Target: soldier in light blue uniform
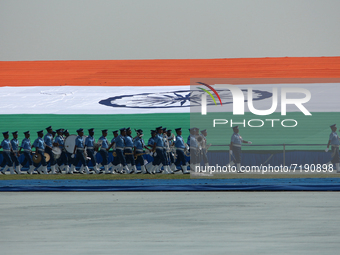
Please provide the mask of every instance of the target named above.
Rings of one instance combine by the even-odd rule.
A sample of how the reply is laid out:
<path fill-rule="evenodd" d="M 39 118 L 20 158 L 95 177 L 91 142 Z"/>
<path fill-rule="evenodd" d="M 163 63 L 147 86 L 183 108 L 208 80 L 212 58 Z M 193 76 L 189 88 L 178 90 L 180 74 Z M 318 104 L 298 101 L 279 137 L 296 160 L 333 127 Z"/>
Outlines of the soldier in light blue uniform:
<path fill-rule="evenodd" d="M 60 169 L 61 174 L 64 169 L 66 174 L 67 173 L 69 172 L 68 158 L 64 144 L 63 129 L 57 129 L 56 131 L 57 135 L 54 141 L 55 145 L 58 146 L 61 151 L 61 155 L 60 156 L 57 160 L 58 169 Z"/>
<path fill-rule="evenodd" d="M 109 149 L 112 148 L 113 150 L 113 161 L 109 163 L 109 168 L 113 169 L 112 170 L 111 172 L 114 174 L 115 173 L 121 173 L 118 170 L 119 166 L 119 162 L 120 163 L 117 156 L 116 147 L 116 140 L 115 140 L 118 136 L 118 130 L 116 130 L 112 132 L 114 136 L 109 147 Z"/>
<path fill-rule="evenodd" d="M 124 151 L 126 162 L 131 171 L 130 173 L 138 173 L 136 167 L 133 150 L 133 139 L 131 136 L 131 134 L 132 132 L 130 127 L 129 126 L 126 130 L 126 134 L 124 138 L 125 144 Z"/>
<path fill-rule="evenodd" d="M 145 166 L 147 173 L 153 174 L 149 171 L 154 164 L 155 157 L 153 156 L 154 154 L 154 152 L 152 152 L 153 147 L 154 143 L 154 139 L 156 135 L 156 130 L 150 130 L 151 134 L 151 137 L 149 138 L 147 146 L 150 151 L 151 151 L 150 155 L 153 159 L 154 160 L 150 162 Z"/>
<path fill-rule="evenodd" d="M 201 135 L 203 139 L 202 144 L 202 155 L 203 161 L 206 167 L 208 168 L 209 164 L 207 153 L 207 140 L 206 142 L 207 130 L 205 129 L 201 131 Z"/>
<path fill-rule="evenodd" d="M 19 142 L 17 138 L 18 138 L 18 131 L 14 131 L 16 132 L 12 132 L 13 138 L 12 140 L 11 138 L 11 144 L 12 148 L 11 157 L 12 160 L 15 165 L 15 171 L 17 174 L 21 174 L 21 166 L 19 162 L 19 146 Z"/>
<path fill-rule="evenodd" d="M 177 135 L 176 138 L 175 143 L 177 158 L 175 163 L 176 167 L 177 165 L 181 165 L 182 170 L 183 174 L 188 174 L 190 173 L 187 169 L 188 164 L 187 164 L 184 151 L 185 149 L 185 145 L 184 140 L 182 136 L 182 129 L 180 128 L 176 128 L 178 129 L 175 129 Z"/>
<path fill-rule="evenodd" d="M 139 155 L 144 153 L 144 148 L 147 149 L 148 149 L 145 145 L 145 143 L 142 137 L 143 135 L 143 130 L 139 129 L 137 131 L 137 136 L 134 141 L 133 146 L 134 144 L 134 154 L 137 155 L 136 164 L 140 164 L 141 168 L 142 174 L 147 174 L 144 163 L 144 159 L 142 155 Z"/>
<path fill-rule="evenodd" d="M 120 131 L 120 135 L 116 137 L 115 138 L 112 142 L 109 148 L 110 149 L 113 145 L 117 146 L 115 147 L 116 151 L 116 154 L 118 162 L 117 172 L 119 173 L 123 173 L 123 171 L 127 174 L 131 173 L 129 168 L 126 164 L 126 161 L 124 155 L 125 140 L 124 138 L 126 134 L 126 130 L 125 128 L 121 128 Z"/>
<path fill-rule="evenodd" d="M 339 164 L 340 162 L 339 151 L 339 147 L 340 143 L 338 134 L 336 133 L 337 129 L 336 124 L 334 124 L 330 126 L 332 132 L 329 137 L 329 139 L 326 150 L 324 151 L 328 152 L 330 144 L 331 146 L 332 158 L 331 162 L 327 163 L 328 164 L 333 163 L 331 164 L 335 164 L 337 172 L 340 172 Z"/>
<path fill-rule="evenodd" d="M 75 157 L 73 164 L 71 165 L 70 174 L 73 174 L 76 165 L 77 166 L 79 162 L 80 160 L 82 164 L 82 165 L 79 171 L 79 173 L 84 174 L 84 169 L 86 174 L 90 174 L 91 173 L 88 168 L 85 156 L 84 149 L 85 151 L 84 144 L 85 142 L 83 138 L 84 133 L 82 128 L 81 128 L 77 130 L 78 135 L 75 140 L 75 145 L 73 153 L 73 155 L 71 156 Z"/>
<path fill-rule="evenodd" d="M 21 145 L 19 152 L 19 155 L 21 151 L 24 150 L 23 154 L 25 158 L 24 157 L 24 161 L 20 164 L 23 166 L 25 166 L 28 162 L 29 168 L 30 169 L 26 172 L 29 174 L 33 174 L 34 172 L 35 166 L 34 168 L 33 163 L 31 155 L 31 150 L 30 133 L 31 132 L 28 131 L 24 132 L 25 138 L 22 140 Z"/>
<path fill-rule="evenodd" d="M 168 152 L 167 152 L 169 159 L 170 169 L 175 172 L 177 172 L 178 171 L 175 164 L 174 164 L 175 162 L 173 150 L 174 146 L 174 136 L 172 134 L 171 129 L 167 130 L 167 133 L 166 133 L 169 146 L 170 151 Z"/>
<path fill-rule="evenodd" d="M 156 135 L 154 140 L 155 142 L 153 148 L 153 150 L 156 150 L 156 156 L 154 161 L 155 163 L 156 164 L 152 166 L 151 171 L 152 173 L 156 173 L 157 167 L 158 169 L 160 163 L 163 164 L 164 169 L 163 173 L 168 174 L 173 173 L 171 170 L 165 157 L 164 148 L 164 143 L 163 132 L 162 127 L 157 127 L 156 130 L 158 134 Z"/>
<path fill-rule="evenodd" d="M 148 145 L 147 145 L 151 150 L 153 147 L 154 143 L 154 139 L 156 135 L 156 130 L 151 130 L 151 136 L 148 141 Z"/>
<path fill-rule="evenodd" d="M 73 164 L 74 160 L 74 158 L 72 158 L 72 153 L 71 153 L 67 151 L 66 150 L 67 159 L 67 163 L 68 165 Z M 70 135 L 68 129 L 64 129 L 63 133 L 64 139 L 65 141 L 66 139 L 66 138 Z"/>
<path fill-rule="evenodd" d="M 235 160 L 234 160 L 228 164 L 231 166 L 234 164 L 236 164 L 238 173 L 244 173 L 240 170 L 241 162 L 241 149 L 242 143 L 246 143 L 251 144 L 251 143 L 252 142 L 243 140 L 243 139 L 239 134 L 239 130 L 238 126 L 234 126 L 233 128 L 233 132 L 234 132 L 231 138 L 230 149 L 229 153 L 232 154 L 234 154 Z"/>
<path fill-rule="evenodd" d="M 90 158 L 94 169 L 95 173 L 99 174 L 100 172 L 96 159 L 95 154 L 94 146 L 95 142 L 94 135 L 94 128 L 90 128 L 92 129 L 88 129 L 89 135 L 85 140 L 85 144 L 88 157 Z"/>
<path fill-rule="evenodd" d="M 161 130 L 163 130 L 163 134 L 162 134 L 164 142 L 164 148 L 163 153 L 165 158 L 166 158 L 167 163 L 168 164 L 172 174 L 172 171 L 175 170 L 176 167 L 173 165 L 172 165 L 174 169 L 173 170 L 172 170 L 170 166 L 172 162 L 171 159 L 171 153 L 170 149 L 169 138 L 167 134 L 168 132 L 166 127 L 165 127 Z M 171 131 L 170 129 L 170 133 L 171 135 Z"/>
<path fill-rule="evenodd" d="M 104 173 L 107 174 L 112 173 L 109 171 L 108 160 L 108 155 L 109 145 L 108 141 L 106 137 L 107 137 L 107 129 L 103 130 L 102 131 L 102 135 L 99 139 L 102 143 L 101 142 L 101 147 L 99 153 L 100 154 L 102 158 L 102 163 L 100 164 L 104 166 Z"/>
<path fill-rule="evenodd" d="M 15 174 L 13 167 L 13 162 L 11 156 L 12 149 L 11 144 L 9 138 L 9 133 L 8 131 L 2 133 L 4 137 L 4 139 L 1 143 L 0 148 L 4 149 L 3 150 L 3 161 L 0 166 L 2 168 L 3 168 L 0 172 L 1 174 L 5 174 L 5 173 L 9 167 L 10 173 L 11 174 Z"/>
<path fill-rule="evenodd" d="M 199 129 L 194 127 L 190 129 L 190 145 L 188 144 L 190 147 L 190 162 L 191 170 L 195 171 L 197 165 L 198 166 L 200 162 L 199 156 L 200 152 L 199 148 L 199 144 L 197 140 L 197 137 Z"/>
<path fill-rule="evenodd" d="M 33 146 L 36 150 L 36 155 L 40 155 L 41 157 L 41 164 L 38 168 L 37 170 L 40 175 L 42 171 L 44 174 L 48 174 L 47 169 L 47 163 L 44 155 L 45 149 L 45 145 L 43 137 L 44 136 L 43 131 L 44 130 L 41 130 L 37 132 L 38 136 L 38 138 L 34 141 Z"/>
<path fill-rule="evenodd" d="M 190 156 L 190 145 L 191 135 L 194 135 L 194 128 L 191 128 L 187 130 L 189 130 L 189 135 L 187 139 L 187 144 L 189 148 L 189 150 L 188 151 Z M 191 159 L 190 157 L 188 163 L 190 164 Z"/>
<path fill-rule="evenodd" d="M 46 134 L 44 138 L 45 146 L 45 152 L 49 154 L 50 158 L 51 174 L 55 174 L 56 172 L 56 163 L 54 157 L 54 155 L 52 151 L 53 147 L 53 131 L 51 126 L 50 126 L 46 128 L 46 129 L 48 133 Z"/>

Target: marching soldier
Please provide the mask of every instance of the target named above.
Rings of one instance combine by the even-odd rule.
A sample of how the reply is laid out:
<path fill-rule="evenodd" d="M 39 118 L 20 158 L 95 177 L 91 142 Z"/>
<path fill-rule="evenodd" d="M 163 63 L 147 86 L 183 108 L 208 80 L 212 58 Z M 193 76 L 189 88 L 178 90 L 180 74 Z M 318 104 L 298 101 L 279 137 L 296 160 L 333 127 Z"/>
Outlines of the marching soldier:
<path fill-rule="evenodd" d="M 120 173 L 124 170 L 126 174 L 129 174 L 130 172 L 129 168 L 126 164 L 126 161 L 124 155 L 125 140 L 126 130 L 125 128 L 121 128 L 120 131 L 120 135 L 114 138 L 108 150 L 114 145 L 116 146 L 116 154 L 118 162 L 117 172 Z"/>
<path fill-rule="evenodd" d="M 44 172 L 42 173 L 47 174 L 48 174 L 47 169 L 47 163 L 44 155 L 45 149 L 45 145 L 43 137 L 44 136 L 43 131 L 44 130 L 41 130 L 37 132 L 38 136 L 38 138 L 34 141 L 33 146 L 36 150 L 36 155 L 40 155 L 41 157 L 41 164 L 37 169 L 38 173 Z"/>
<path fill-rule="evenodd" d="M 156 150 L 156 156 L 154 161 L 155 163 L 155 165 L 153 165 L 150 171 L 154 174 L 156 170 L 159 166 L 159 164 L 163 164 L 164 170 L 164 172 L 162 173 L 168 174 L 173 173 L 171 170 L 165 157 L 164 148 L 164 140 L 162 134 L 163 132 L 162 127 L 157 127 L 156 130 L 158 133 L 159 134 L 155 136 L 155 142 L 153 148 L 153 150 Z"/>
<path fill-rule="evenodd" d="M 100 164 L 104 166 L 104 174 L 108 174 L 110 173 L 108 163 L 108 153 L 109 147 L 107 137 L 106 139 L 108 129 L 104 129 L 106 130 L 102 130 L 102 136 L 98 139 L 102 142 L 101 144 L 101 148 L 99 152 L 102 158 L 102 163 Z"/>
<path fill-rule="evenodd" d="M 188 174 L 191 172 L 187 171 L 187 169 L 188 165 L 186 161 L 185 154 L 184 155 L 185 146 L 184 141 L 182 135 L 182 129 L 180 128 L 176 128 L 178 129 L 175 129 L 177 135 L 176 138 L 175 143 L 177 158 L 175 163 L 176 167 L 177 165 L 181 165 L 182 170 L 183 174 Z"/>
<path fill-rule="evenodd" d="M 44 138 L 45 146 L 45 152 L 49 154 L 50 158 L 51 172 L 51 174 L 55 174 L 56 172 L 56 163 L 54 157 L 54 155 L 52 151 L 53 147 L 53 131 L 51 126 L 50 126 L 46 128 L 46 129 L 48 133 L 46 134 Z"/>
<path fill-rule="evenodd" d="M 175 172 L 176 171 L 178 171 L 175 164 L 174 153 L 173 155 L 172 149 L 174 148 L 174 144 L 175 140 L 171 132 L 172 130 L 170 129 L 166 131 L 168 132 L 166 133 L 169 146 L 169 152 L 167 153 L 169 157 L 169 159 L 170 169 Z"/>
<path fill-rule="evenodd" d="M 111 168 L 111 172 L 114 174 L 117 173 L 121 173 L 118 171 L 119 165 L 119 161 L 117 156 L 115 139 L 118 137 L 118 130 L 116 130 L 112 132 L 114 136 L 109 147 L 109 150 L 112 146 L 113 152 L 113 161 L 109 163 L 109 168 Z"/>
<path fill-rule="evenodd" d="M 72 153 L 70 153 L 67 151 L 65 151 L 67 156 L 67 165 L 69 165 L 73 163 L 74 159 L 72 157 Z M 70 135 L 68 129 L 64 129 L 63 134 L 64 138 L 64 142 L 69 135 Z"/>
<path fill-rule="evenodd" d="M 164 143 L 163 152 L 163 156 L 165 159 L 168 165 L 170 165 L 169 162 L 168 152 L 169 150 L 169 145 L 167 137 L 167 128 L 165 127 L 163 128 L 162 129 L 162 133 L 161 135 L 163 139 Z M 161 161 L 161 165 L 160 163 L 157 169 L 156 167 L 156 173 L 160 173 L 163 171 L 161 170 L 163 165 Z M 166 173 L 165 170 L 164 173 Z"/>
<path fill-rule="evenodd" d="M 152 151 L 154 143 L 154 139 L 156 135 L 156 130 L 151 130 L 150 133 L 151 131 L 151 136 L 148 141 L 147 148 L 148 146 L 150 151 L 152 152 L 150 154 L 154 159 L 153 155 L 154 152 Z M 152 167 L 153 164 L 154 166 L 154 160 L 153 161 L 148 163 L 145 167 L 147 171 L 147 172 L 151 174 L 152 173 L 148 170 Z"/>
<path fill-rule="evenodd" d="M 144 154 L 143 148 L 148 149 L 145 145 L 143 138 L 142 139 L 143 134 L 143 130 L 139 129 L 137 131 L 137 137 L 134 141 L 134 155 L 137 156 L 136 164 L 140 164 L 141 168 L 142 174 L 146 174 L 147 173 L 144 165 L 144 159 L 142 155 L 143 154 Z"/>
<path fill-rule="evenodd" d="M 77 130 L 78 136 L 76 137 L 74 150 L 72 156 L 74 159 L 72 166 L 71 164 L 70 174 L 73 174 L 76 165 L 77 166 L 79 162 L 80 160 L 82 164 L 82 165 L 79 171 L 79 173 L 84 174 L 84 169 L 86 174 L 90 174 L 91 173 L 88 168 L 84 152 L 84 141 L 83 137 L 84 133 L 82 128 Z"/>
<path fill-rule="evenodd" d="M 328 164 L 333 163 L 331 164 L 335 164 L 337 172 L 339 173 L 340 171 L 339 165 L 340 161 L 339 154 L 339 147 L 340 143 L 338 134 L 336 133 L 337 129 L 336 124 L 334 124 L 330 126 L 332 132 L 329 137 L 329 139 L 326 150 L 324 151 L 328 152 L 330 144 L 331 146 L 332 158 L 331 162 L 327 163 Z"/>
<path fill-rule="evenodd" d="M 230 149 L 229 153 L 232 155 L 233 154 L 234 154 L 235 160 L 234 160 L 228 164 L 231 166 L 234 164 L 238 165 L 237 166 L 237 172 L 240 173 L 244 173 L 240 170 L 241 164 L 241 149 L 242 143 L 245 143 L 252 144 L 252 142 L 243 140 L 243 139 L 239 134 L 239 130 L 238 126 L 234 126 L 233 129 L 234 132 L 231 138 Z"/>
<path fill-rule="evenodd" d="M 68 158 L 64 145 L 64 139 L 63 134 L 64 130 L 62 129 L 58 129 L 56 130 L 57 136 L 55 139 L 55 144 L 60 148 L 61 152 L 61 154 L 58 160 L 57 161 L 58 169 L 60 169 L 61 174 L 64 169 L 66 174 L 67 173 L 69 172 Z"/>
<path fill-rule="evenodd" d="M 32 152 L 31 151 L 30 132 L 29 131 L 25 131 L 27 132 L 24 132 L 25 138 L 22 140 L 21 145 L 19 152 L 19 155 L 22 149 L 24 150 L 23 154 L 25 158 L 21 165 L 24 166 L 28 163 L 29 165 L 29 170 L 26 172 L 29 174 L 33 174 L 34 172 L 35 166 L 34 168 L 33 163 L 31 155 Z"/>
<path fill-rule="evenodd" d="M 5 173 L 9 167 L 10 173 L 11 174 L 15 174 L 13 167 L 13 162 L 11 156 L 12 149 L 11 144 L 9 138 L 9 132 L 7 131 L 8 132 L 3 132 L 4 139 L 1 143 L 0 148 L 3 148 L 3 157 L 4 157 L 3 161 L 0 166 L 0 167 L 4 169 L 0 170 L 1 174 L 5 174 Z"/>
<path fill-rule="evenodd" d="M 157 133 L 156 134 L 156 130 L 151 130 L 150 133 L 151 131 L 151 136 L 148 141 L 148 145 L 147 145 L 151 150 L 153 147 L 154 143 L 154 139 Z"/>
<path fill-rule="evenodd" d="M 15 171 L 17 174 L 21 174 L 21 166 L 19 162 L 19 145 L 19 141 L 17 140 L 18 136 L 18 131 L 14 131 L 16 132 L 12 132 L 13 138 L 11 141 L 12 150 L 11 154 L 11 158 L 13 162 L 15 165 Z"/>
<path fill-rule="evenodd" d="M 134 158 L 133 147 L 133 139 L 131 136 L 132 131 L 131 131 L 130 127 L 126 129 L 126 134 L 124 138 L 125 144 L 124 150 L 126 162 L 128 165 L 130 169 L 131 166 L 131 172 L 129 173 L 140 173 L 138 172 L 137 171 L 136 166 Z"/>
<path fill-rule="evenodd" d="M 207 154 L 207 142 L 206 138 L 207 134 L 207 130 L 205 129 L 201 131 L 201 135 L 203 139 L 202 142 L 202 153 L 203 161 L 206 167 L 207 170 L 209 166 L 209 164 Z"/>
<path fill-rule="evenodd" d="M 200 162 L 199 159 L 199 152 L 200 154 L 199 144 L 196 138 L 197 138 L 198 130 L 200 129 L 196 128 L 192 128 L 188 130 L 190 130 L 190 134 L 188 138 L 188 144 L 190 147 L 190 166 L 191 170 L 195 171 L 196 170 L 196 166 L 198 166 Z M 190 140 L 189 138 L 190 136 Z"/>
<path fill-rule="evenodd" d="M 88 157 L 92 159 L 91 160 L 95 173 L 99 174 L 100 172 L 100 170 L 99 170 L 95 155 L 94 144 L 95 144 L 94 133 L 94 128 L 90 128 L 92 129 L 88 129 L 89 135 L 85 140 L 85 144 Z"/>

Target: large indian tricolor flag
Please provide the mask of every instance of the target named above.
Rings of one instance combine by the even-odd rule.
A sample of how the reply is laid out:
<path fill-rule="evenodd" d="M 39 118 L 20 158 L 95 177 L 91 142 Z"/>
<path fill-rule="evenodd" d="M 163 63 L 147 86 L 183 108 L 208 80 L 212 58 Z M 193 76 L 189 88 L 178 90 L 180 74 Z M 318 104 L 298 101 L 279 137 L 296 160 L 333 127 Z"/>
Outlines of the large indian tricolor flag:
<path fill-rule="evenodd" d="M 130 60 L 84 61 L 26 61 L 0 62 L 0 131 L 19 131 L 19 139 L 23 138 L 22 132 L 29 130 L 34 133 L 51 125 L 54 129 L 61 128 L 69 129 L 72 134 L 79 128 L 95 128 L 97 138 L 102 129 L 116 130 L 125 127 L 143 129 L 147 141 L 149 130 L 159 126 L 164 126 L 173 130 L 179 127 L 184 128 L 183 136 L 187 137 L 190 124 L 190 85 L 197 81 L 204 82 L 213 78 L 222 78 L 228 83 L 239 87 L 245 91 L 249 86 L 255 91 L 254 98 L 265 107 L 270 106 L 272 87 L 288 86 L 307 88 L 313 96 L 307 106 L 313 116 L 307 117 L 297 109 L 291 108 L 285 118 L 296 119 L 299 124 L 295 129 L 274 129 L 270 126 L 259 129 L 241 128 L 242 135 L 257 144 L 296 143 L 326 143 L 330 132 L 329 125 L 336 123 L 340 124 L 340 57 L 316 57 L 314 58 L 273 58 L 227 59 L 157 60 Z M 226 127 L 226 136 L 212 142 L 216 144 L 226 144 L 230 140 L 231 129 Z M 270 117 L 281 119 L 279 109 Z M 201 128 L 211 128 L 212 122 L 206 122 Z M 245 118 L 254 118 L 246 108 Z M 224 102 L 230 100 L 230 96 L 225 95 Z"/>

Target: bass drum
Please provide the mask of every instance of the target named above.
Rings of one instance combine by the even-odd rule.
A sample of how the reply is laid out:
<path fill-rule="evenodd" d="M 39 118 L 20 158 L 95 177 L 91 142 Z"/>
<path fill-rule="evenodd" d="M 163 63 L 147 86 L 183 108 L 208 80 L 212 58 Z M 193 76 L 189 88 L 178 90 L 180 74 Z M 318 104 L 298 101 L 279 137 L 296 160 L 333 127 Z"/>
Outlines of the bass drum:
<path fill-rule="evenodd" d="M 74 149 L 75 145 L 75 141 L 77 137 L 77 135 L 70 135 L 65 139 L 64 144 L 64 146 L 67 152 L 73 154 Z M 85 139 L 88 137 L 86 136 L 81 137 L 83 138 L 83 144 L 85 144 Z"/>
<path fill-rule="evenodd" d="M 60 158 L 62 151 L 59 147 L 53 147 L 52 151 L 54 155 L 55 160 L 56 159 Z"/>

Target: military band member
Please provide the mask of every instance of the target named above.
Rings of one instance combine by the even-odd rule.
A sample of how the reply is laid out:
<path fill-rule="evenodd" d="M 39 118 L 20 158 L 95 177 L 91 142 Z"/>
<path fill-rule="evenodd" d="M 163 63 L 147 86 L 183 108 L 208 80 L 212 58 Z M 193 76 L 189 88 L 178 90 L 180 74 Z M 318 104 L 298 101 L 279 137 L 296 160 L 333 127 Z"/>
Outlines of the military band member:
<path fill-rule="evenodd" d="M 144 153 L 143 149 L 148 149 L 145 145 L 145 143 L 142 137 L 143 135 L 143 130 L 139 129 L 137 131 L 137 137 L 134 141 L 133 146 L 134 144 L 134 155 L 137 156 L 136 164 L 140 164 L 141 168 L 142 174 L 147 174 L 144 163 L 144 159 L 142 155 Z"/>
<path fill-rule="evenodd" d="M 104 167 L 104 174 L 108 174 L 112 172 L 109 171 L 108 160 L 108 151 L 109 146 L 108 141 L 106 137 L 107 137 L 107 129 L 103 130 L 102 131 L 102 135 L 99 139 L 100 142 L 101 140 L 101 147 L 99 153 L 101 155 L 102 159 L 101 165 L 105 166 Z"/>
<path fill-rule="evenodd" d="M 331 146 L 332 158 L 331 162 L 327 163 L 328 164 L 330 163 L 335 164 L 335 168 L 339 174 L 340 170 L 339 165 L 340 162 L 339 153 L 339 147 L 340 143 L 338 134 L 336 133 L 337 129 L 336 124 L 334 124 L 330 126 L 332 132 L 329 137 L 329 139 L 326 150 L 324 151 L 328 152 L 330 144 Z"/>
<path fill-rule="evenodd" d="M 67 165 L 73 164 L 74 158 L 72 158 L 72 153 L 71 153 L 67 151 L 66 150 L 67 160 Z M 65 142 L 66 138 L 70 136 L 68 129 L 64 129 L 63 133 L 64 139 Z"/>
<path fill-rule="evenodd" d="M 150 130 L 151 134 L 151 137 L 149 138 L 147 146 L 150 151 L 152 152 L 150 154 L 154 159 L 153 154 L 154 152 L 152 151 L 154 143 L 154 139 L 156 135 L 156 130 Z M 151 172 L 149 171 L 153 165 L 154 164 L 154 160 L 145 165 L 146 171 L 151 174 Z"/>
<path fill-rule="evenodd" d="M 175 164 L 176 166 L 179 165 L 181 166 L 183 174 L 188 174 L 191 172 L 187 171 L 188 164 L 187 164 L 184 152 L 185 148 L 184 140 L 182 136 L 182 129 L 180 128 L 176 128 L 178 129 L 175 129 L 177 135 L 176 138 L 175 143 L 177 158 Z"/>
<path fill-rule="evenodd" d="M 11 145 L 9 138 L 9 132 L 7 131 L 2 133 L 4 137 L 4 139 L 1 143 L 0 148 L 4 149 L 3 150 L 3 161 L 0 166 L 0 167 L 4 169 L 0 170 L 1 174 L 5 174 L 5 173 L 9 167 L 10 173 L 11 174 L 15 174 L 13 167 L 14 164 L 11 157 L 12 148 Z"/>
<path fill-rule="evenodd" d="M 197 140 L 197 136 L 199 129 L 194 127 L 190 129 L 190 136 L 189 134 L 190 140 L 190 145 L 188 142 L 188 144 L 190 147 L 190 167 L 192 171 L 195 171 L 197 166 L 199 166 L 200 162 L 199 157 L 200 151 L 199 144 Z"/>
<path fill-rule="evenodd" d="M 158 135 L 155 136 L 155 142 L 153 148 L 153 150 L 156 150 L 156 156 L 154 161 L 155 163 L 156 164 L 152 166 L 151 171 L 152 173 L 156 173 L 156 169 L 158 168 L 160 164 L 163 164 L 164 169 L 163 173 L 168 174 L 173 173 L 171 170 L 165 157 L 164 148 L 164 143 L 163 132 L 162 127 L 157 127 L 156 130 L 158 134 Z"/>
<path fill-rule="evenodd" d="M 130 170 L 126 163 L 126 161 L 124 155 L 125 139 L 124 139 L 126 135 L 126 130 L 125 128 L 121 128 L 120 131 L 120 135 L 116 137 L 115 138 L 108 149 L 110 149 L 114 144 L 116 147 L 116 154 L 118 162 L 117 172 L 122 173 L 123 173 L 123 171 L 127 174 L 131 173 L 130 172 Z"/>
<path fill-rule="evenodd" d="M 61 154 L 57 161 L 58 169 L 60 169 L 61 174 L 64 169 L 66 174 L 67 173 L 70 171 L 68 163 L 68 158 L 64 145 L 64 139 L 63 134 L 64 130 L 62 129 L 58 129 L 56 130 L 57 136 L 55 139 L 55 145 L 58 146 L 61 151 Z"/>
<path fill-rule="evenodd" d="M 207 154 L 207 142 L 206 138 L 207 134 L 207 130 L 205 129 L 201 131 L 201 135 L 203 139 L 201 145 L 202 143 L 202 155 L 203 161 L 205 165 L 207 168 L 208 170 L 209 164 Z"/>
<path fill-rule="evenodd" d="M 170 129 L 166 131 L 168 132 L 166 133 L 169 146 L 169 152 L 168 150 L 167 155 L 169 159 L 169 161 L 170 169 L 175 172 L 178 171 L 176 166 L 175 163 L 174 155 L 172 149 L 174 148 L 174 144 L 175 140 L 171 132 L 172 130 Z"/>
<path fill-rule="evenodd" d="M 37 132 L 38 136 L 38 138 L 34 141 L 33 146 L 36 150 L 36 155 L 40 155 L 41 157 L 41 164 L 37 169 L 38 173 L 44 172 L 42 173 L 47 174 L 48 174 L 47 169 L 47 163 L 44 155 L 45 149 L 45 145 L 43 137 L 44 137 L 43 130 L 41 130 Z"/>
<path fill-rule="evenodd" d="M 85 140 L 85 144 L 88 157 L 90 158 L 93 166 L 94 171 L 98 174 L 100 173 L 100 169 L 99 168 L 96 160 L 94 146 L 95 142 L 94 135 L 94 128 L 90 128 L 92 129 L 88 129 L 89 135 Z"/>
<path fill-rule="evenodd" d="M 161 135 L 163 138 L 164 143 L 163 152 L 163 156 L 166 160 L 167 164 L 170 165 L 169 162 L 168 152 L 170 149 L 167 137 L 167 129 L 168 128 L 164 127 L 162 129 L 162 135 Z M 161 169 L 163 165 L 162 162 L 156 170 L 156 173 L 161 173 L 162 171 Z M 162 173 L 166 173 L 165 171 Z"/>
<path fill-rule="evenodd" d="M 29 174 L 33 174 L 34 172 L 35 166 L 34 168 L 31 154 L 32 153 L 31 150 L 30 133 L 31 132 L 28 131 L 24 132 L 25 138 L 22 140 L 21 145 L 19 152 L 19 155 L 23 149 L 24 151 L 23 153 L 24 157 L 24 161 L 20 164 L 23 166 L 25 166 L 28 162 L 29 168 L 30 169 L 26 172 Z"/>
<path fill-rule="evenodd" d="M 11 156 L 12 160 L 15 165 L 15 171 L 17 174 L 21 174 L 21 166 L 19 162 L 19 142 L 17 138 L 18 138 L 18 131 L 14 131 L 16 132 L 12 132 L 13 138 L 12 140 L 11 138 L 11 143 L 12 149 Z"/>
<path fill-rule="evenodd" d="M 82 164 L 79 172 L 79 173 L 84 174 L 84 170 L 86 174 L 90 174 L 91 173 L 88 168 L 84 152 L 84 141 L 83 137 L 84 133 L 82 128 L 77 130 L 78 136 L 76 137 L 74 150 L 73 153 L 74 161 L 72 165 L 69 173 L 72 174 L 73 174 L 76 165 L 77 166 L 80 160 Z"/>
<path fill-rule="evenodd" d="M 116 145 L 115 140 L 118 136 L 118 130 L 113 131 L 113 133 L 114 136 L 109 147 L 109 149 L 112 148 L 113 150 L 113 155 L 116 155 L 114 156 L 113 157 L 113 161 L 109 163 L 109 168 L 111 168 L 111 172 L 114 174 L 115 173 L 121 173 L 118 171 L 119 167 L 119 162 L 116 151 Z"/>
<path fill-rule="evenodd" d="M 151 131 L 151 136 L 148 141 L 148 145 L 146 145 L 150 148 L 148 149 L 152 149 L 154 144 L 154 139 L 157 133 L 156 130 L 151 130 L 150 133 Z"/>
<path fill-rule="evenodd" d="M 55 161 L 53 151 L 52 153 L 53 145 L 53 131 L 51 126 L 50 126 L 46 128 L 46 129 L 48 133 L 46 134 L 44 138 L 45 146 L 45 152 L 49 154 L 50 158 L 51 172 L 51 174 L 55 174 L 56 172 L 56 166 L 57 166 Z"/>
<path fill-rule="evenodd" d="M 126 134 L 124 138 L 125 144 L 124 150 L 126 162 L 131 171 L 130 173 L 138 173 L 136 168 L 136 164 L 134 159 L 133 148 L 133 139 L 131 135 L 132 132 L 130 127 L 129 126 L 126 130 Z"/>
<path fill-rule="evenodd" d="M 187 130 L 189 130 L 189 135 L 187 139 L 187 146 L 189 147 L 188 151 L 189 153 L 189 157 L 190 155 L 190 145 L 191 135 L 193 134 L 190 134 L 194 132 L 193 131 L 191 128 Z M 190 165 L 190 159 L 191 161 L 190 157 L 188 162 Z"/>
<path fill-rule="evenodd" d="M 252 142 L 243 140 L 243 139 L 239 134 L 239 130 L 238 126 L 234 126 L 233 128 L 233 132 L 234 132 L 231 138 L 230 149 L 229 153 L 232 154 L 234 154 L 235 160 L 234 160 L 228 164 L 231 166 L 234 164 L 236 164 L 238 173 L 244 173 L 240 170 L 241 164 L 241 149 L 242 143 L 245 143 L 252 144 Z"/>

